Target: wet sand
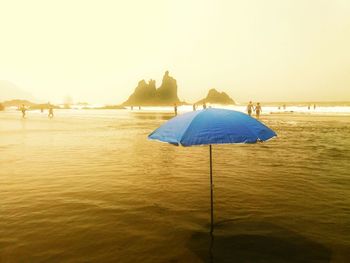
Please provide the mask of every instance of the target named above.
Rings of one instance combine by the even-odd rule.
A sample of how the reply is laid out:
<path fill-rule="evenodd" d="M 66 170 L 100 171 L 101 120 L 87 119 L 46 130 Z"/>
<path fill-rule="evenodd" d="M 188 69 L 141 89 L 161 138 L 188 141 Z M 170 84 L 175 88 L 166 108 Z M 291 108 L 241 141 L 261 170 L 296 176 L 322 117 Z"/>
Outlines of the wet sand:
<path fill-rule="evenodd" d="M 265 115 L 261 119 L 277 132 L 279 137 L 268 142 L 254 145 L 226 145 L 213 147 L 214 167 L 214 202 L 216 223 L 213 241 L 208 233 L 210 221 L 208 147 L 182 148 L 147 140 L 147 135 L 172 115 L 171 113 L 116 111 L 55 111 L 55 118 L 49 120 L 46 114 L 32 113 L 23 121 L 18 112 L 0 112 L 0 262 L 239 262 L 350 262 L 350 120 L 348 116 Z"/>

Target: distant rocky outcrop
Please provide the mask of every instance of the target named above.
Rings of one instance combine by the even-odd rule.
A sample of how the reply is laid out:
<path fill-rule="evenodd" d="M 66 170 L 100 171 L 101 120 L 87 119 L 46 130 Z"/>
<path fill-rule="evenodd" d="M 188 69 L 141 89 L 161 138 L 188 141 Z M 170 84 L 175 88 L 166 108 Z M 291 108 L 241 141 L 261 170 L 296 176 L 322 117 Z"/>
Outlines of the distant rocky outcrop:
<path fill-rule="evenodd" d="M 35 100 L 31 94 L 19 88 L 18 86 L 11 82 L 4 80 L 0 80 L 0 101 L 16 99 L 33 100 Z"/>
<path fill-rule="evenodd" d="M 36 104 L 27 100 L 19 99 L 15 99 L 11 100 L 8 100 L 3 102 L 2 104 L 6 107 L 18 107 L 23 105 L 27 107 L 31 107 L 35 105 L 36 105 Z"/>
<path fill-rule="evenodd" d="M 225 92 L 219 92 L 215 89 L 210 89 L 206 98 L 202 99 L 195 103 L 198 104 L 203 104 L 205 101 L 205 103 L 218 104 L 231 105 L 235 104 L 234 100 L 228 96 Z"/>
<path fill-rule="evenodd" d="M 121 105 L 125 106 L 158 106 L 173 105 L 174 103 L 181 104 L 177 94 L 177 83 L 175 79 L 169 75 L 169 71 L 166 71 L 163 77 L 161 86 L 157 90 L 155 80 L 151 79 L 148 83 L 144 80 L 140 80 L 133 94 L 129 97 L 130 98 Z"/>
<path fill-rule="evenodd" d="M 119 110 L 126 109 L 124 106 L 118 105 L 106 105 L 101 107 L 89 108 L 92 109 L 115 109 Z"/>
<path fill-rule="evenodd" d="M 56 105 L 53 105 L 49 103 L 40 104 L 31 102 L 27 100 L 15 99 L 14 100 L 10 100 L 2 102 L 2 105 L 5 107 L 16 107 L 18 108 L 22 106 L 23 105 L 27 108 L 31 110 L 40 109 L 46 109 L 50 108 L 59 109 L 60 107 Z"/>

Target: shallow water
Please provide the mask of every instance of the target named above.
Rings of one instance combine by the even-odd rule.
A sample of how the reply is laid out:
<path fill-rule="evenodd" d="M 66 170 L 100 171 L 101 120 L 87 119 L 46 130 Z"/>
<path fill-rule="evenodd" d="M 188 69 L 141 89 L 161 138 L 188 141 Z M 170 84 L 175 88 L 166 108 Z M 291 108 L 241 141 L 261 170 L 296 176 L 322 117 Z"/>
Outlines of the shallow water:
<path fill-rule="evenodd" d="M 0 262 L 229 262 L 350 262 L 350 118 L 346 116 L 263 115 L 263 121 L 278 133 L 278 138 L 256 145 L 230 145 L 213 147 L 214 167 L 215 230 L 213 240 L 208 233 L 210 216 L 208 147 L 183 148 L 147 140 L 147 134 L 171 117 L 171 113 L 128 111 L 61 111 L 56 112 L 55 118 L 50 120 L 39 112 L 29 112 L 28 119 L 20 120 L 18 112 L 0 112 Z"/>

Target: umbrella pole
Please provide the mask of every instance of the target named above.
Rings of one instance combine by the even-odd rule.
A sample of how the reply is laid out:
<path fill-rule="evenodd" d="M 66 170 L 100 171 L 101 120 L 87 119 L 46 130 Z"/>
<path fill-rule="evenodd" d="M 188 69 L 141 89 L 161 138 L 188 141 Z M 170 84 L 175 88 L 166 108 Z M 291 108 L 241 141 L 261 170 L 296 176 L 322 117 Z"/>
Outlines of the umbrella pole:
<path fill-rule="evenodd" d="M 210 157 L 210 189 L 211 205 L 211 227 L 210 232 L 212 235 L 214 228 L 214 224 L 213 207 L 213 187 L 212 170 L 212 146 L 210 143 L 209 147 Z"/>

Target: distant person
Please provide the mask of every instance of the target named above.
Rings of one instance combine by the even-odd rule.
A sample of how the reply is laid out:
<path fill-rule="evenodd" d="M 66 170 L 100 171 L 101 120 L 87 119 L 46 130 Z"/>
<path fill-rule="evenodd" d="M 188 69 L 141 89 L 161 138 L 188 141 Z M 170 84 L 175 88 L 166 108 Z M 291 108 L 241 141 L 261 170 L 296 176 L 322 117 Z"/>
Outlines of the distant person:
<path fill-rule="evenodd" d="M 256 116 L 258 120 L 260 116 L 260 114 L 262 111 L 262 109 L 260 103 L 258 102 L 255 108 Z"/>
<path fill-rule="evenodd" d="M 176 117 L 177 115 L 177 104 L 175 102 L 174 107 L 174 111 Z"/>
<path fill-rule="evenodd" d="M 196 104 L 193 104 L 193 111 L 196 111 Z"/>
<path fill-rule="evenodd" d="M 286 109 L 286 105 L 284 103 L 283 107 L 284 111 Z"/>
<path fill-rule="evenodd" d="M 51 118 L 55 117 L 54 116 L 53 111 L 53 107 L 51 106 L 50 105 L 48 117 Z"/>
<path fill-rule="evenodd" d="M 23 103 L 20 109 L 22 113 L 22 118 L 25 118 L 26 116 L 26 108 L 24 104 Z"/>
<path fill-rule="evenodd" d="M 282 107 L 278 106 L 278 110 L 282 109 L 280 108 Z"/>
<path fill-rule="evenodd" d="M 308 105 L 308 109 L 309 111 L 311 107 L 309 106 L 311 105 Z"/>
<path fill-rule="evenodd" d="M 313 107 L 315 111 L 316 108 L 316 104 L 315 103 Z"/>
<path fill-rule="evenodd" d="M 41 106 L 40 112 L 41 111 L 42 114 L 44 112 L 44 110 Z"/>
<path fill-rule="evenodd" d="M 206 109 L 207 108 L 206 103 L 207 102 L 203 102 L 203 109 Z"/>
<path fill-rule="evenodd" d="M 139 106 L 139 110 L 141 110 L 141 106 Z"/>
<path fill-rule="evenodd" d="M 133 106 L 131 106 L 131 110 L 133 110 Z"/>
<path fill-rule="evenodd" d="M 249 116 L 251 116 L 253 109 L 254 111 L 254 106 L 252 102 L 253 101 L 250 101 L 247 106 L 247 112 Z"/>

